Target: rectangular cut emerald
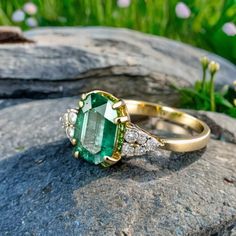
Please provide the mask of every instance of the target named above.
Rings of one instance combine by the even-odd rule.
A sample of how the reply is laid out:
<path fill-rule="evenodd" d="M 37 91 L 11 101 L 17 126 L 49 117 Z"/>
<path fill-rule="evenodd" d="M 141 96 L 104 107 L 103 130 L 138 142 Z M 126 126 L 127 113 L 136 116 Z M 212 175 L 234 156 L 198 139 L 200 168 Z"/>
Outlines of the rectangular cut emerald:
<path fill-rule="evenodd" d="M 75 147 L 75 151 L 79 151 L 81 157 L 90 162 L 96 164 L 102 163 L 105 156 L 112 156 L 116 141 L 117 132 L 118 128 L 114 121 L 117 116 L 117 111 L 111 108 L 114 102 L 98 93 L 93 93 L 88 95 L 84 101 L 84 106 L 79 111 L 75 127 L 75 134 L 74 138 L 76 139 L 77 143 Z"/>

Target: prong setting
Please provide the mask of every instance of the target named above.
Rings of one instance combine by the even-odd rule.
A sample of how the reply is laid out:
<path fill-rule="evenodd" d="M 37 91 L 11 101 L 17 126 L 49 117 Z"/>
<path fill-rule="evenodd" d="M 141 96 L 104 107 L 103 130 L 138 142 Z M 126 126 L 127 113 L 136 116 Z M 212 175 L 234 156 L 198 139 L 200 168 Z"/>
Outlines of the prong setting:
<path fill-rule="evenodd" d="M 75 146 L 77 142 L 76 139 L 72 138 L 74 139 L 71 139 L 72 146 L 73 144 Z"/>
<path fill-rule="evenodd" d="M 121 157 L 119 157 L 119 159 L 114 158 L 114 157 L 105 156 L 104 158 L 104 162 L 107 164 L 112 165 L 119 161 Z"/>
<path fill-rule="evenodd" d="M 117 109 L 123 106 L 125 106 L 125 102 L 122 100 L 119 101 L 113 104 L 112 108 L 115 109 Z"/>
<path fill-rule="evenodd" d="M 79 108 L 82 108 L 84 106 L 84 102 L 83 101 L 79 101 Z"/>
<path fill-rule="evenodd" d="M 125 123 L 131 120 L 130 119 L 128 116 L 122 116 L 124 117 L 119 117 L 115 118 L 115 122 L 116 124 Z"/>
<path fill-rule="evenodd" d="M 74 157 L 78 159 L 80 155 L 79 151 L 75 151 L 73 154 Z"/>
<path fill-rule="evenodd" d="M 85 100 L 87 96 L 88 95 L 84 93 L 81 95 L 81 99 L 84 100 Z"/>

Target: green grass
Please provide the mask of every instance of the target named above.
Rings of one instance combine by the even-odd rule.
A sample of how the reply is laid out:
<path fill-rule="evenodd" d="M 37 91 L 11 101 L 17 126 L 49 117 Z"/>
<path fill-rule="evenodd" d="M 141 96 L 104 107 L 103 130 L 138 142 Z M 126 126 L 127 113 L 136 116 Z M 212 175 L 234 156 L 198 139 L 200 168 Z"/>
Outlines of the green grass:
<path fill-rule="evenodd" d="M 92 26 L 100 25 L 105 26 L 124 27 L 137 30 L 151 34 L 164 36 L 173 39 L 185 42 L 214 52 L 230 60 L 236 64 L 236 36 L 232 37 L 228 36 L 222 31 L 222 27 L 225 22 L 232 22 L 236 23 L 236 0 L 188 0 L 184 1 L 189 7 L 192 13 L 190 18 L 182 20 L 176 17 L 175 12 L 176 0 L 131 0 L 131 5 L 126 8 L 119 8 L 115 0 L 37 0 L 33 1 L 38 7 L 36 17 L 40 26 Z M 11 17 L 14 10 L 21 8 L 26 1 L 20 0 L 0 0 L 0 25 L 17 25 L 11 21 Z M 18 25 L 24 29 L 28 29 L 24 22 Z"/>
<path fill-rule="evenodd" d="M 175 87 L 180 95 L 180 107 L 185 108 L 199 110 L 203 110 L 224 113 L 232 117 L 236 118 L 236 82 L 235 85 L 235 89 L 234 89 L 228 85 L 225 85 L 221 88 L 215 88 L 215 81 L 217 72 L 220 68 L 219 64 L 213 61 L 210 62 L 208 58 L 204 56 L 201 60 L 203 75 L 201 80 L 196 81 L 193 88 L 181 88 Z"/>

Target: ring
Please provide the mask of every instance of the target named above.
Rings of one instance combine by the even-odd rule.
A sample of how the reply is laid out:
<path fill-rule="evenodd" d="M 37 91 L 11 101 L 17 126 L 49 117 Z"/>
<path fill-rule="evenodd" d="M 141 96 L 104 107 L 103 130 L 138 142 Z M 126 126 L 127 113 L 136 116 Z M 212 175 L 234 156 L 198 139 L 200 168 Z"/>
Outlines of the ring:
<path fill-rule="evenodd" d="M 188 114 L 172 108 L 153 103 L 133 100 L 121 100 L 107 92 L 96 90 L 82 95 L 77 108 L 73 109 L 68 109 L 66 113 L 61 117 L 62 125 L 66 132 L 67 136 L 74 147 L 73 152 L 74 157 L 78 158 L 80 157 L 94 164 L 100 164 L 105 167 L 113 165 L 123 157 L 141 156 L 149 152 L 155 151 L 159 148 L 176 152 L 189 152 L 201 149 L 207 145 L 210 135 L 210 129 L 204 122 Z M 139 116 L 157 117 L 169 122 L 179 125 L 194 132 L 192 135 L 182 138 L 165 138 L 154 135 L 142 129 L 138 126 L 132 123 L 130 117 L 134 115 Z"/>

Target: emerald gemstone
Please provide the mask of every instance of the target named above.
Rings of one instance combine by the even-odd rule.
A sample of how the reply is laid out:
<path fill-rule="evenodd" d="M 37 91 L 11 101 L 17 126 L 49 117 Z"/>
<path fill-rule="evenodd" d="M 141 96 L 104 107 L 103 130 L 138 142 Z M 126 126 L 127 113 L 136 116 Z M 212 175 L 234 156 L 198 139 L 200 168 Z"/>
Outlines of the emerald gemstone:
<path fill-rule="evenodd" d="M 90 94 L 85 98 L 83 107 L 79 111 L 76 122 L 75 127 L 75 131 L 74 138 L 76 139 L 77 143 L 74 151 L 79 151 L 81 157 L 86 160 L 90 162 L 95 164 L 99 164 L 103 162 L 105 156 L 112 156 L 116 143 L 118 136 L 120 137 L 119 132 L 119 125 L 115 124 L 115 119 L 118 115 L 116 110 L 112 109 L 112 105 L 113 105 L 115 101 L 109 98 L 98 92 L 95 92 Z"/>

